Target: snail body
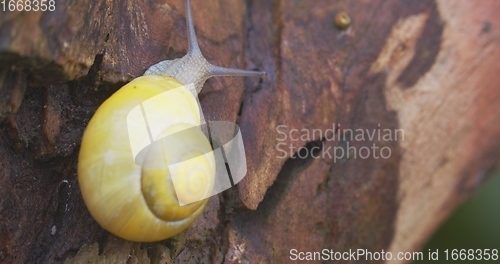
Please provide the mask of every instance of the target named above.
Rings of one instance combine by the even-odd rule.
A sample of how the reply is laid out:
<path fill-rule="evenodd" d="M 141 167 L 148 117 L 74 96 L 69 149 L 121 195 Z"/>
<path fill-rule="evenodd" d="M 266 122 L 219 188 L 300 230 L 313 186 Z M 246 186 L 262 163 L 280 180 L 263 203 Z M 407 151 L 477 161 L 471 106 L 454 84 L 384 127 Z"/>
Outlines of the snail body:
<path fill-rule="evenodd" d="M 200 128 L 202 115 L 196 96 L 207 79 L 213 76 L 259 76 L 265 73 L 218 67 L 208 63 L 201 53 L 194 32 L 189 0 L 186 0 L 186 12 L 189 46 L 188 54 L 180 59 L 160 62 L 150 67 L 144 75 L 133 80 L 121 88 L 101 105 L 90 120 L 83 137 L 78 162 L 78 179 L 84 201 L 92 216 L 102 227 L 115 235 L 128 240 L 141 242 L 158 241 L 174 236 L 186 228 L 203 212 L 215 180 L 216 165 L 209 140 Z"/>

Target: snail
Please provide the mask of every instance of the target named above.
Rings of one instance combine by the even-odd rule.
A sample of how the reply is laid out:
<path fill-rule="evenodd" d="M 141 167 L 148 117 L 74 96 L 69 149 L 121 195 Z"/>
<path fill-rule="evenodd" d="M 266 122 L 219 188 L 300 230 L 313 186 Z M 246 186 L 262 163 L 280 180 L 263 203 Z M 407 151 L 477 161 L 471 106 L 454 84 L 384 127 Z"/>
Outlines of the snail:
<path fill-rule="evenodd" d="M 344 30 L 348 28 L 351 24 L 351 18 L 348 13 L 344 12 L 339 12 L 341 13 L 337 13 L 334 17 L 334 22 L 338 29 Z"/>
<path fill-rule="evenodd" d="M 204 210 L 214 181 L 216 166 L 210 143 L 200 127 L 203 119 L 197 96 L 206 80 L 214 76 L 263 76 L 266 72 L 224 68 L 210 64 L 202 55 L 195 35 L 190 6 L 190 1 L 186 0 L 186 12 L 188 43 L 188 54 L 179 59 L 162 61 L 153 65 L 145 71 L 144 75 L 133 80 L 118 90 L 98 108 L 85 129 L 78 158 L 78 180 L 84 201 L 91 215 L 103 228 L 117 236 L 130 241 L 147 242 L 163 240 L 178 234 L 189 226 Z"/>

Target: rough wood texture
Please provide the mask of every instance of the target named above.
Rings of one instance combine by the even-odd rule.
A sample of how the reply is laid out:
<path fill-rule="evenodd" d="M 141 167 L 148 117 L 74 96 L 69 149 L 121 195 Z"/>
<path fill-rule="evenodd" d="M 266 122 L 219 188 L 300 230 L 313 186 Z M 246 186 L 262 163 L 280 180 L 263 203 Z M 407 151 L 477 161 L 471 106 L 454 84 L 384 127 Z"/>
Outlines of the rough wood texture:
<path fill-rule="evenodd" d="M 241 126 L 248 162 L 248 174 L 238 187 L 212 198 L 204 215 L 189 229 L 172 239 L 158 243 L 138 244 L 121 240 L 102 230 L 90 216 L 81 198 L 76 177 L 77 156 L 81 137 L 86 124 L 97 107 L 124 83 L 141 74 L 150 65 L 164 59 L 182 56 L 187 48 L 184 18 L 184 0 L 124 1 L 57 1 L 56 11 L 41 13 L 0 12 L 0 113 L 1 127 L 0 148 L 0 262 L 128 262 L 132 263 L 186 261 L 239 263 L 280 262 L 288 260 L 291 247 L 306 252 L 328 248 L 338 251 L 363 248 L 373 251 L 416 251 L 452 209 L 483 182 L 500 160 L 500 42 L 500 1 L 470 1 L 425 0 L 419 1 L 265 1 L 193 0 L 194 18 L 201 49 L 212 63 L 226 66 L 267 70 L 265 79 L 219 78 L 208 81 L 200 97 L 207 119 L 236 121 Z M 337 135 L 345 128 L 404 130 L 404 140 L 343 141 L 329 139 L 329 134 L 293 140 L 282 140 L 276 126 L 286 125 L 285 134 L 292 129 L 331 129 L 339 124 Z M 392 152 L 390 158 L 291 158 L 293 152 L 282 159 L 277 145 L 319 153 L 329 149 L 349 151 L 349 147 L 388 147 Z M 352 24 L 346 31 L 335 28 L 333 16 L 342 10 L 351 16 Z"/>

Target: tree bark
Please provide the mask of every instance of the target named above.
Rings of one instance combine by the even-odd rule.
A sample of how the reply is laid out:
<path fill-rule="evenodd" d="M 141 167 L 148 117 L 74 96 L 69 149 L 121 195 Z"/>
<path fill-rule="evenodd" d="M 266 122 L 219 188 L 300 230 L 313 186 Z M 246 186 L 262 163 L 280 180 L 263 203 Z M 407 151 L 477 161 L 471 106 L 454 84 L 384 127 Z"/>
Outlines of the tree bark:
<path fill-rule="evenodd" d="M 325 248 L 340 252 L 361 249 L 397 252 L 418 251 L 440 222 L 492 174 L 500 159 L 500 22 L 498 1 L 396 0 L 372 1 L 267 1 L 193 0 L 191 4 L 200 47 L 210 62 L 228 67 L 261 69 L 269 72 L 265 78 L 216 78 L 208 81 L 199 96 L 206 119 L 237 122 L 241 127 L 249 172 L 238 186 L 211 198 L 205 212 L 190 228 L 173 238 L 157 243 L 131 243 L 109 234 L 92 219 L 81 197 L 76 170 L 81 139 L 87 123 L 99 105 L 125 83 L 140 75 L 153 63 L 183 56 L 187 49 L 184 0 L 129 1 L 77 1 L 56 1 L 56 10 L 51 12 L 0 12 L 0 260 L 7 263 L 39 262 L 168 263 L 185 261 L 227 263 L 279 263 L 289 261 L 291 249 L 315 252 Z M 336 28 L 334 16 L 345 11 L 352 19 L 347 29 Z"/>

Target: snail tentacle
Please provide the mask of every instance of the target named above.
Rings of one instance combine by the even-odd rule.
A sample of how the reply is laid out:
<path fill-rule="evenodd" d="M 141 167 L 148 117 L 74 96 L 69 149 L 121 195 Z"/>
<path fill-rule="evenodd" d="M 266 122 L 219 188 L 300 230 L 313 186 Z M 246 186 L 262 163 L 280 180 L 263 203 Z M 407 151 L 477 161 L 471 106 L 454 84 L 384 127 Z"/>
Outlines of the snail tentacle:
<path fill-rule="evenodd" d="M 157 74 L 169 76 L 174 78 L 186 85 L 193 84 L 197 94 L 200 92 L 206 80 L 211 77 L 220 76 L 262 76 L 267 74 L 263 71 L 244 70 L 231 68 L 226 68 L 210 64 L 203 55 L 199 47 L 195 32 L 190 5 L 190 0 L 186 0 L 186 17 L 188 41 L 188 51 L 186 55 L 180 59 L 162 61 L 151 66 L 144 74 L 145 75 Z"/>

